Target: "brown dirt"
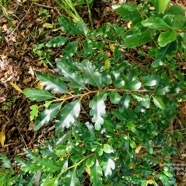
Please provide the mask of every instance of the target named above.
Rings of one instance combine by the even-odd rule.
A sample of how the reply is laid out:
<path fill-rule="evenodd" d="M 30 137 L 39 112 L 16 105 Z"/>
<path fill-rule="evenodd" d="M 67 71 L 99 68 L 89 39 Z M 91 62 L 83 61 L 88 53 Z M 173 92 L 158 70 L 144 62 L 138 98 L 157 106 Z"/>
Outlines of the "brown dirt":
<path fill-rule="evenodd" d="M 36 45 L 49 40 L 52 36 L 58 34 L 52 31 L 52 29 L 44 27 L 44 23 L 57 23 L 57 19 L 59 12 L 63 13 L 59 7 L 54 4 L 52 0 L 45 0 L 43 1 L 39 0 L 37 1 L 27 1 L 24 3 L 19 3 L 15 1 L 8 3 L 8 11 L 4 10 L 2 13 L 0 9 L 0 29 L 2 37 L 0 40 L 0 130 L 6 126 L 5 131 L 5 136 L 6 138 L 4 148 L 0 148 L 0 153 L 4 152 L 12 159 L 14 154 L 21 154 L 23 148 L 34 148 L 34 144 L 42 144 L 44 140 L 49 138 L 52 134 L 48 127 L 38 132 L 33 132 L 33 122 L 30 121 L 29 114 L 29 108 L 32 103 L 20 92 L 16 89 L 20 88 L 21 89 L 35 87 L 37 83 L 36 80 L 35 71 L 39 71 L 52 72 L 47 66 L 42 64 L 38 57 L 33 54 L 33 49 Z M 115 22 L 117 16 L 110 11 L 110 6 L 111 4 L 108 0 L 107 3 L 97 3 L 98 6 L 94 9 L 95 16 L 94 23 L 99 28 L 105 21 Z M 41 8 L 44 8 L 48 10 L 51 16 L 47 21 L 45 18 L 38 15 Z M 175 0 L 174 2 L 186 6 L 186 0 Z M 183 118 L 183 114 L 182 113 L 176 122 L 179 124 Z M 86 13 L 82 12 L 83 17 L 88 20 Z M 186 107 L 186 106 L 181 105 L 181 109 Z M 12 30 L 11 24 L 14 28 Z"/>

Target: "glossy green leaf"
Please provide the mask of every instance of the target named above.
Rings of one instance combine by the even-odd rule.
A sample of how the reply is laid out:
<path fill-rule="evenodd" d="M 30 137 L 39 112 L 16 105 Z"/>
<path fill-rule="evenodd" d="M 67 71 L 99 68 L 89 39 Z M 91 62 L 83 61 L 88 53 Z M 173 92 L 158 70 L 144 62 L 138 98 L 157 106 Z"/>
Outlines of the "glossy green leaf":
<path fill-rule="evenodd" d="M 160 98 L 154 97 L 153 98 L 153 102 L 158 108 L 162 109 L 162 110 L 166 108 L 165 104 L 163 102 Z"/>
<path fill-rule="evenodd" d="M 38 116 L 39 110 L 39 106 L 37 105 L 33 105 L 31 106 L 30 107 L 30 111 L 31 109 L 30 114 L 30 119 L 31 121 L 35 119 L 34 118 Z"/>
<path fill-rule="evenodd" d="M 105 162 L 104 160 L 101 164 L 102 168 L 105 176 L 108 177 L 106 176 L 111 176 L 112 174 L 112 172 L 115 168 L 115 163 L 111 158 L 107 158 L 109 159 Z"/>
<path fill-rule="evenodd" d="M 96 162 L 94 166 L 92 168 L 91 166 L 90 175 L 90 180 L 92 184 L 92 186 L 97 186 L 102 185 L 102 175 L 103 177 L 102 169 L 97 159 Z"/>
<path fill-rule="evenodd" d="M 163 0 L 158 0 L 158 9 L 160 13 L 164 13 L 167 8 L 170 1 L 171 0 L 165 0 L 161 1 Z"/>
<path fill-rule="evenodd" d="M 59 178 L 58 177 L 54 177 L 54 178 L 49 179 L 42 185 L 45 186 L 58 186 L 58 180 Z"/>
<path fill-rule="evenodd" d="M 128 121 L 127 124 L 128 129 L 133 132 L 136 132 L 136 126 L 133 121 Z"/>
<path fill-rule="evenodd" d="M 183 7 L 179 5 L 175 4 L 171 6 L 169 6 L 171 7 L 167 9 L 165 13 L 167 14 L 178 15 L 185 16 L 185 11 Z"/>
<path fill-rule="evenodd" d="M 23 89 L 25 90 L 23 91 L 26 97 L 32 100 L 37 100 L 35 101 L 39 102 L 47 100 L 54 98 L 56 98 L 46 90 L 37 89 L 33 88 L 32 89 L 28 88 L 25 88 L 27 89 Z"/>
<path fill-rule="evenodd" d="M 131 3 L 125 3 L 121 4 L 117 4 L 112 6 L 112 7 L 122 18 L 126 20 L 134 22 L 132 23 L 135 24 L 141 21 L 142 19 L 142 17 L 140 13 L 135 5 Z"/>
<path fill-rule="evenodd" d="M 41 85 L 45 86 L 46 91 L 47 90 L 51 90 L 52 93 L 62 94 L 64 93 L 68 93 L 68 90 L 66 86 L 62 80 L 51 75 L 39 72 L 36 72 L 36 74 L 38 78 L 41 82 Z"/>
<path fill-rule="evenodd" d="M 95 162 L 95 158 L 96 157 L 92 156 L 88 158 L 86 162 L 86 166 L 89 168 L 93 166 Z"/>
<path fill-rule="evenodd" d="M 57 66 L 60 71 L 60 75 L 61 74 L 65 77 L 68 82 L 70 82 L 69 85 L 70 87 L 75 88 L 83 89 L 87 89 L 84 83 L 84 81 L 80 75 L 76 72 L 73 71 L 66 62 L 59 59 L 57 61 Z"/>
<path fill-rule="evenodd" d="M 123 95 L 120 101 L 119 105 L 120 111 L 124 111 L 124 109 L 128 109 L 130 105 L 130 101 L 131 99 L 129 95 L 128 94 L 124 94 L 126 95 Z"/>
<path fill-rule="evenodd" d="M 43 110 L 40 114 L 36 119 L 34 126 L 34 130 L 36 131 L 38 130 L 44 125 L 49 123 L 49 121 L 53 120 L 56 115 L 59 111 L 61 107 L 62 104 L 60 103 L 55 103 L 54 105 L 54 103 L 50 105 L 48 109 L 47 107 L 44 111 Z"/>
<path fill-rule="evenodd" d="M 124 87 L 129 90 L 134 90 L 132 91 L 139 90 L 141 87 L 141 82 L 140 81 L 136 79 L 136 80 L 131 81 L 127 80 L 125 80 L 125 86 Z"/>
<path fill-rule="evenodd" d="M 115 90 L 114 92 L 112 92 L 109 94 L 111 103 L 116 104 L 120 103 L 121 97 Z"/>
<path fill-rule="evenodd" d="M 155 86 L 160 82 L 160 77 L 156 75 L 148 75 L 144 78 L 143 85 L 146 86 L 150 86 L 148 87 Z"/>
<path fill-rule="evenodd" d="M 69 34 L 76 35 L 87 35 L 88 31 L 88 29 L 86 25 L 81 21 L 77 21 L 79 22 L 75 23 L 71 20 L 64 16 L 60 16 L 59 19 L 59 23 L 61 27 L 61 29 L 65 32 Z"/>
<path fill-rule="evenodd" d="M 108 144 L 104 144 L 103 149 L 104 152 L 107 153 L 113 153 L 113 148 Z"/>
<path fill-rule="evenodd" d="M 161 33 L 158 38 L 158 42 L 159 46 L 163 47 L 172 42 L 176 40 L 177 36 L 177 32 L 174 30 L 169 30 L 165 32 L 163 32 Z"/>
<path fill-rule="evenodd" d="M 95 128 L 96 130 L 100 130 L 101 126 L 102 125 L 104 121 L 103 117 L 106 113 L 106 106 L 104 102 L 105 98 L 106 100 L 106 95 L 102 94 L 100 94 L 98 93 L 90 102 L 89 107 L 91 108 L 90 113 L 91 116 L 93 116 L 92 118 L 92 122 L 96 123 L 95 124 Z"/>
<path fill-rule="evenodd" d="M 69 172 L 67 176 L 64 178 L 63 183 L 64 185 L 73 186 L 80 186 L 80 182 L 76 175 L 77 171 L 76 172 L 76 167 L 73 171 Z"/>
<path fill-rule="evenodd" d="M 48 47 L 59 47 L 64 45 L 69 39 L 70 38 L 59 36 L 56 37 L 49 41 L 46 45 Z"/>
<path fill-rule="evenodd" d="M 161 30 L 166 30 L 170 28 L 170 26 L 160 18 L 158 17 L 154 17 L 156 18 L 147 18 L 146 20 L 142 21 L 142 25 L 146 27 L 149 27 L 150 29 Z"/>
<path fill-rule="evenodd" d="M 138 93 L 131 93 L 132 97 L 138 101 L 140 102 L 141 101 L 146 101 L 150 98 L 149 97 Z"/>
<path fill-rule="evenodd" d="M 84 75 L 86 79 L 86 82 L 96 87 L 102 87 L 101 76 L 101 74 L 97 71 L 95 65 L 94 67 L 93 63 L 88 60 L 84 60 L 79 64 L 77 64 L 78 67 L 81 72 L 83 72 Z"/>
<path fill-rule="evenodd" d="M 60 113 L 57 118 L 56 127 L 56 133 L 60 133 L 59 132 L 64 130 L 65 126 L 67 128 L 71 127 L 72 124 L 74 124 L 80 113 L 80 100 L 76 100 L 74 101 L 69 103 L 65 105 L 65 106 L 60 112 Z"/>
<path fill-rule="evenodd" d="M 124 43 L 125 43 L 127 47 L 132 48 L 143 45 L 150 41 L 151 40 L 148 29 L 142 26 L 137 26 L 135 27 L 134 27 L 128 31 L 123 34 Z"/>
<path fill-rule="evenodd" d="M 66 58 L 66 59 L 73 56 L 76 52 L 77 54 L 78 41 L 76 40 L 74 41 L 73 41 L 67 44 L 67 45 L 63 51 L 63 53 L 62 53 L 64 58 Z"/>

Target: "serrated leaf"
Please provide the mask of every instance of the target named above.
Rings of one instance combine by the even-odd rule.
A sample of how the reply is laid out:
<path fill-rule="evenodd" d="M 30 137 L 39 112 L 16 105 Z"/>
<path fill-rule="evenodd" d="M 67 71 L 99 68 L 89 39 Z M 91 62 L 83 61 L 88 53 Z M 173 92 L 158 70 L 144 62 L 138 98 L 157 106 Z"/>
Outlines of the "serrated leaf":
<path fill-rule="evenodd" d="M 64 50 L 63 51 L 63 57 L 67 59 L 67 58 L 71 57 L 77 52 L 78 42 L 76 39 L 75 41 L 68 43 Z"/>
<path fill-rule="evenodd" d="M 68 128 L 75 122 L 80 113 L 80 100 L 77 100 L 67 104 L 61 111 L 58 117 L 57 116 L 56 129 L 56 133 L 58 133 L 64 129 L 65 127 Z"/>
<path fill-rule="evenodd" d="M 163 102 L 160 98 L 153 97 L 153 102 L 158 108 L 162 109 L 162 110 L 166 108 L 165 104 Z"/>
<path fill-rule="evenodd" d="M 111 103 L 116 104 L 120 103 L 121 97 L 118 93 L 114 91 L 115 92 L 112 92 L 109 94 Z"/>
<path fill-rule="evenodd" d="M 108 177 L 106 176 L 111 176 L 112 174 L 112 170 L 116 169 L 115 168 L 115 162 L 110 158 L 108 158 L 108 161 L 104 162 L 104 160 L 101 164 L 103 168 L 102 167 L 105 176 Z"/>
<path fill-rule="evenodd" d="M 142 25 L 146 27 L 149 27 L 150 29 L 161 30 L 166 30 L 170 28 L 170 26 L 164 21 L 160 18 L 158 17 L 154 17 L 156 18 L 147 18 L 146 20 L 142 21 Z"/>
<path fill-rule="evenodd" d="M 99 93 L 90 101 L 89 107 L 91 108 L 90 113 L 91 116 L 93 116 L 92 118 L 92 122 L 96 123 L 95 124 L 95 128 L 96 130 L 100 130 L 101 126 L 104 122 L 103 116 L 106 114 L 106 107 L 104 102 L 106 98 L 106 95 L 102 94 L 101 96 Z"/>
<path fill-rule="evenodd" d="M 86 82 L 96 87 L 102 87 L 101 76 L 101 74 L 97 71 L 95 66 L 88 60 L 84 60 L 79 64 L 77 64 L 78 67 L 81 72 L 83 72 L 84 75 L 86 79 Z"/>
<path fill-rule="evenodd" d="M 113 152 L 113 148 L 108 144 L 104 144 L 103 149 L 104 152 L 108 153 L 112 153 Z"/>
<path fill-rule="evenodd" d="M 30 119 L 31 121 L 35 119 L 34 118 L 38 116 L 39 110 L 39 106 L 37 105 L 33 105 L 31 106 L 30 107 L 30 111 L 31 109 L 30 115 Z"/>
<path fill-rule="evenodd" d="M 176 40 L 177 36 L 177 32 L 174 30 L 169 30 L 165 32 L 163 32 L 161 33 L 158 38 L 158 42 L 159 46 L 164 47 L 168 44 Z"/>
<path fill-rule="evenodd" d="M 54 98 L 56 98 L 46 90 L 37 89 L 33 88 L 32 89 L 28 88 L 25 88 L 27 89 L 23 89 L 25 90 L 23 91 L 26 97 L 32 100 L 37 100 L 35 101 L 39 102 L 47 100 Z"/>
<path fill-rule="evenodd" d="M 4 153 L 5 152 L 1 153 L 0 157 L 3 167 L 10 169 L 12 169 L 12 165 L 10 160 L 8 158 Z"/>
<path fill-rule="evenodd" d="M 62 80 L 51 75 L 39 72 L 36 72 L 36 74 L 38 78 L 41 82 L 42 85 L 45 86 L 46 91 L 47 90 L 51 90 L 52 93 L 62 94 L 65 93 L 69 93 L 69 92 L 66 86 Z"/>
<path fill-rule="evenodd" d="M 97 159 L 96 162 L 94 166 L 92 168 L 91 166 L 90 176 L 90 180 L 92 184 L 92 186 L 95 186 L 102 185 L 102 177 L 103 175 L 101 167 Z"/>
<path fill-rule="evenodd" d="M 34 129 L 35 131 L 39 130 L 42 126 L 49 123 L 49 121 L 53 120 L 53 119 L 59 111 L 61 107 L 62 104 L 61 103 L 57 103 L 55 104 L 51 104 L 49 108 L 47 108 L 42 112 L 40 114 L 36 119 L 36 121 L 34 125 Z"/>
<path fill-rule="evenodd" d="M 56 37 L 49 41 L 46 45 L 48 47 L 59 47 L 64 45 L 69 39 L 70 38 L 59 36 Z"/>
<path fill-rule="evenodd" d="M 57 66 L 60 71 L 60 75 L 61 74 L 66 78 L 65 80 L 69 82 L 70 82 L 69 85 L 70 87 L 75 88 L 83 89 L 87 89 L 82 78 L 81 77 L 78 73 L 73 71 L 69 66 L 68 64 L 63 61 L 62 62 L 59 58 L 59 60 L 57 60 Z"/>

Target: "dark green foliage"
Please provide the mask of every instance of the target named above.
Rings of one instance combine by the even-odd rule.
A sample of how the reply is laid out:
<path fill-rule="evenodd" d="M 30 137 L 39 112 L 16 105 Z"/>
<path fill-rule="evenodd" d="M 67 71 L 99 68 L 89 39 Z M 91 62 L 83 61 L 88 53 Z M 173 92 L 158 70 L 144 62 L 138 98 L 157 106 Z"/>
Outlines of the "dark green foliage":
<path fill-rule="evenodd" d="M 185 100 L 185 77 L 179 70 L 174 54 L 179 51 L 181 57 L 185 56 L 185 27 L 183 9 L 177 5 L 169 8 L 162 14 L 165 7 L 157 9 L 149 13 L 146 2 L 144 8 L 129 4 L 118 5 L 114 7 L 122 18 L 133 22 L 133 27 L 126 32 L 124 28 L 113 24 L 105 25 L 101 28 L 90 31 L 80 23 L 76 24 L 64 17 L 59 18 L 60 25 L 63 31 L 67 33 L 69 38 L 58 36 L 47 43 L 45 47 L 60 47 L 70 40 L 70 35 L 87 36 L 80 42 L 84 44 L 79 48 L 79 40 L 68 42 L 62 52 L 62 57 L 55 60 L 59 77 L 37 72 L 37 77 L 45 87 L 45 90 L 35 89 L 25 89 L 24 94 L 32 100 L 40 101 L 41 106 L 33 105 L 30 118 L 35 119 L 34 129 L 37 130 L 51 121 L 55 121 L 55 136 L 45 143 L 45 147 L 37 147 L 34 152 L 26 150 L 27 159 L 16 158 L 23 173 L 42 173 L 40 180 L 41 185 L 60 185 L 64 186 L 75 185 L 82 185 L 87 177 L 92 185 L 130 185 L 146 185 L 150 184 L 156 186 L 160 183 L 166 186 L 176 185 L 173 170 L 169 164 L 172 156 L 176 154 L 176 149 L 173 142 L 181 134 L 171 134 L 167 132 L 170 122 L 176 117 L 179 99 Z M 127 58 L 127 52 L 137 52 L 142 54 L 140 60 Z M 143 50 L 143 44 L 149 45 L 149 50 Z M 142 65 L 143 58 L 151 60 Z M 4 164 L 6 168 L 10 168 L 8 162 Z M 106 51 L 110 51 L 111 55 L 107 55 Z M 140 50 L 135 48 L 141 46 Z"/>

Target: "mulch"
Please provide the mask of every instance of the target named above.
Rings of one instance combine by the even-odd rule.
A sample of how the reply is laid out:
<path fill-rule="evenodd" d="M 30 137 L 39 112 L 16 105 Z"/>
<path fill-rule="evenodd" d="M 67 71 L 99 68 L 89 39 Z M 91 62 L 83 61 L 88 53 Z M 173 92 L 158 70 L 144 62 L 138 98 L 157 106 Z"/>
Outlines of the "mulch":
<path fill-rule="evenodd" d="M 40 1 L 42 0 L 30 1 L 29 0 L 19 4 L 19 1 L 10 1 L 8 4 L 8 10 L 4 9 L 0 10 L 0 33 L 1 31 L 0 40 L 0 131 L 5 126 L 5 136 L 6 138 L 4 147 L 0 149 L 0 153 L 4 152 L 9 158 L 13 160 L 13 155 L 17 154 L 22 155 L 23 153 L 23 148 L 33 149 L 34 145 L 41 144 L 53 134 L 53 130 L 49 130 L 50 126 L 45 127 L 41 130 L 36 132 L 32 130 L 34 124 L 30 119 L 29 113 L 30 111 L 30 107 L 33 103 L 24 96 L 18 89 L 19 87 L 22 91 L 25 88 L 37 87 L 37 83 L 35 71 L 52 72 L 52 70 L 47 66 L 42 64 L 38 57 L 33 52 L 33 48 L 40 43 L 45 43 L 54 36 L 59 34 L 61 31 L 55 31 L 51 28 L 46 28 L 45 23 L 58 23 L 57 19 L 59 14 L 65 14 L 52 0 L 48 0 Z M 112 1 L 106 1 L 106 3 L 95 0 L 95 6 L 93 10 L 94 21 L 95 27 L 100 27 L 105 22 L 115 22 L 118 16 L 111 11 L 110 12 Z M 184 115 L 181 111 L 185 106 L 180 104 L 180 115 L 177 120 L 178 126 L 184 120 L 186 119 Z M 43 8 L 48 10 L 50 14 L 50 18 L 46 18 L 39 15 L 39 11 Z M 82 14 L 83 19 L 88 22 L 88 18 L 86 8 L 82 7 L 80 14 Z M 186 0 L 174 0 L 175 3 L 183 5 L 186 7 Z"/>

